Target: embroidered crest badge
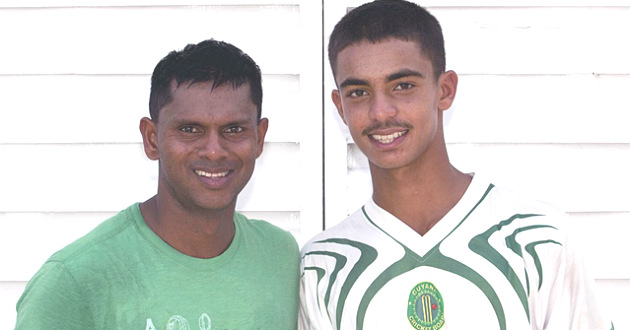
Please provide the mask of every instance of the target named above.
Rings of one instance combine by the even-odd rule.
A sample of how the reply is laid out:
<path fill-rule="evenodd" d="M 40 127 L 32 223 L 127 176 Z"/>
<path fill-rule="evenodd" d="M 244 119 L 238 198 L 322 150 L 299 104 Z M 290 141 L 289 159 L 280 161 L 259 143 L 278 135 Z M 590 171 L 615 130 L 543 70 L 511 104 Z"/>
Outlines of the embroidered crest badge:
<path fill-rule="evenodd" d="M 438 289 L 431 282 L 421 282 L 414 286 L 411 291 L 409 296 L 407 313 L 408 319 L 413 328 L 419 330 L 439 330 L 445 325 L 444 314 L 444 305 L 442 297 Z"/>

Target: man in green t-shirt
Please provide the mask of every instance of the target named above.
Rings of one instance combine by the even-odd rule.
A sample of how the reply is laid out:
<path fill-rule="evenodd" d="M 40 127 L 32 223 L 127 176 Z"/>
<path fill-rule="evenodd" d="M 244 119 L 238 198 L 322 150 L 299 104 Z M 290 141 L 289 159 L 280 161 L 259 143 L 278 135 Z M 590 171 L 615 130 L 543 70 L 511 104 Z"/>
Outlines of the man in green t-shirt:
<path fill-rule="evenodd" d="M 89 233 L 53 255 L 31 279 L 17 305 L 17 329 L 253 329 L 294 330 L 297 324 L 299 261 L 297 244 L 291 234 L 264 221 L 248 219 L 235 211 L 237 196 L 251 177 L 257 157 L 262 153 L 268 120 L 261 117 L 262 91 L 260 69 L 251 58 L 233 45 L 213 40 L 207 40 L 170 53 L 159 62 L 151 77 L 150 118 L 141 118 L 140 127 L 146 156 L 159 162 L 158 190 L 156 195 L 144 202 L 134 204 L 101 224 Z"/>

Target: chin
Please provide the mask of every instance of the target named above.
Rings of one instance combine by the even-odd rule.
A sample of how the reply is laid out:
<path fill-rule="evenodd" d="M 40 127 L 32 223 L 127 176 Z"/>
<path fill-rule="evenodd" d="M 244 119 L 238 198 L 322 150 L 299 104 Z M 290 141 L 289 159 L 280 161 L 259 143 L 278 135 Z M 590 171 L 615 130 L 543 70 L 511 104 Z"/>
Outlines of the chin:
<path fill-rule="evenodd" d="M 236 203 L 236 199 L 231 199 L 226 197 L 225 199 L 217 198 L 210 198 L 202 200 L 199 200 L 194 203 L 196 207 L 202 210 L 207 211 L 221 211 L 230 209 L 233 210 Z"/>
<path fill-rule="evenodd" d="M 394 157 L 368 157 L 369 162 L 371 167 L 387 170 L 395 169 L 403 167 L 409 164 L 408 162 L 400 157 L 391 155 Z"/>

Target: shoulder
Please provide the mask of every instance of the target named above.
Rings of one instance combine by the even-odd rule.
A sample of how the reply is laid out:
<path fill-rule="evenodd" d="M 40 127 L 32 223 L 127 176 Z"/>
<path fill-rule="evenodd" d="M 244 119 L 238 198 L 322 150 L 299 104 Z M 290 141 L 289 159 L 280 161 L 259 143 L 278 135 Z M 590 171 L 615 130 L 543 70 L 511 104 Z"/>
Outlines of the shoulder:
<path fill-rule="evenodd" d="M 96 254 L 109 246 L 115 247 L 120 245 L 126 238 L 121 236 L 130 228 L 132 228 L 135 222 L 133 218 L 141 215 L 137 204 L 134 204 L 107 219 L 85 235 L 79 238 L 54 254 L 49 258 L 48 262 L 57 262 L 66 263 L 75 261 L 78 262 L 83 259 L 93 260 L 91 255 Z"/>
<path fill-rule="evenodd" d="M 128 246 L 128 238 L 125 234 L 128 228 L 133 227 L 134 208 L 138 205 L 133 205 L 101 223 L 90 232 L 53 254 L 41 267 L 29 281 L 17 305 L 18 313 L 17 328 L 54 328 L 59 317 L 72 321 L 72 326 L 81 329 L 93 328 L 91 316 L 86 299 L 92 299 L 85 296 L 85 288 L 92 283 L 97 283 L 98 287 L 106 290 L 108 280 L 112 277 L 105 274 L 109 266 L 108 260 L 130 260 L 119 256 Z"/>
<path fill-rule="evenodd" d="M 303 255 L 313 250 L 320 249 L 319 245 L 328 241 L 343 240 L 351 240 L 364 241 L 369 235 L 368 234 L 375 230 L 374 226 L 369 223 L 365 218 L 363 214 L 363 208 L 360 208 L 352 214 L 339 223 L 313 236 L 303 247 L 301 253 Z"/>
<path fill-rule="evenodd" d="M 561 209 L 549 202 L 535 196 L 535 192 L 525 192 L 495 180 L 487 176 L 483 173 L 475 173 L 472 182 L 463 198 L 470 204 L 478 204 L 474 207 L 480 206 L 498 212 L 511 212 L 522 213 L 526 212 L 533 213 L 533 212 L 553 216 L 564 216 L 565 214 Z"/>
<path fill-rule="evenodd" d="M 92 316 L 87 303 L 85 303 L 85 295 L 75 277 L 69 273 L 61 263 L 55 262 L 46 262 L 27 284 L 16 305 L 17 317 L 15 329 L 58 329 L 59 325 L 66 329 L 93 329 Z M 68 322 L 61 325 L 58 321 L 62 319 Z"/>
<path fill-rule="evenodd" d="M 293 240 L 291 233 L 265 220 L 253 219 L 249 219 L 244 215 L 240 213 L 236 212 L 234 218 L 235 224 L 237 228 L 248 234 L 255 235 L 261 235 L 269 237 L 277 238 L 285 240 Z"/>
<path fill-rule="evenodd" d="M 495 213 L 509 215 L 507 214 L 534 215 L 542 217 L 547 221 L 552 222 L 563 227 L 567 219 L 567 215 L 562 209 L 551 203 L 537 198 L 530 194 L 514 190 L 508 187 L 493 185 L 487 196 L 486 201 L 484 201 L 485 207 Z"/>
<path fill-rule="evenodd" d="M 240 213 L 236 212 L 234 216 L 235 226 L 241 233 L 245 239 L 251 242 L 258 242 L 258 244 L 287 247 L 297 250 L 298 249 L 296 240 L 290 232 L 279 227 L 265 220 L 251 219 Z"/>
<path fill-rule="evenodd" d="M 503 244 L 517 244 L 525 249 L 529 246 L 540 250 L 543 242 L 554 243 L 543 245 L 559 254 L 565 251 L 570 229 L 570 222 L 567 214 L 555 205 L 535 197 L 531 193 L 519 191 L 503 185 L 490 184 L 484 196 L 469 214 L 459 233 L 463 235 L 471 235 L 476 234 L 478 238 L 485 237 L 492 240 L 503 236 L 507 241 Z"/>

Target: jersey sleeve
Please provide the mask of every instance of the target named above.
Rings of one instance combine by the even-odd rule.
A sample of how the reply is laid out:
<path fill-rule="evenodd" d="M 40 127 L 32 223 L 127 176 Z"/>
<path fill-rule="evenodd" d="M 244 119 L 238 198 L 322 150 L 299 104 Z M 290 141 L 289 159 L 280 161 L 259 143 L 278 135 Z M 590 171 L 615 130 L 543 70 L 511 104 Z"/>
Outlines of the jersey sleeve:
<path fill-rule="evenodd" d="M 298 323 L 298 330 L 333 330 L 334 328 L 326 309 L 324 300 L 319 294 L 318 286 L 322 276 L 323 270 L 313 266 L 309 266 L 305 264 L 304 256 L 301 263 L 300 294 L 300 301 Z"/>
<path fill-rule="evenodd" d="M 611 321 L 603 316 L 602 311 L 606 309 L 597 296 L 595 281 L 590 275 L 584 264 L 576 247 L 571 244 L 571 240 L 567 239 L 563 245 L 560 253 L 550 260 L 554 265 L 549 265 L 556 270 L 548 286 L 543 290 L 546 297 L 537 297 L 545 301 L 543 309 L 538 306 L 538 311 L 542 313 L 541 318 L 545 321 L 540 324 L 540 329 L 549 330 L 558 329 L 585 330 L 600 329 L 605 330 L 614 329 Z"/>
<path fill-rule="evenodd" d="M 80 289 L 71 274 L 58 262 L 50 261 L 45 263 L 42 267 L 29 282 L 17 304 L 17 319 L 15 329 L 45 329 L 49 330 L 60 329 L 94 329 L 92 318 L 88 305 Z"/>

